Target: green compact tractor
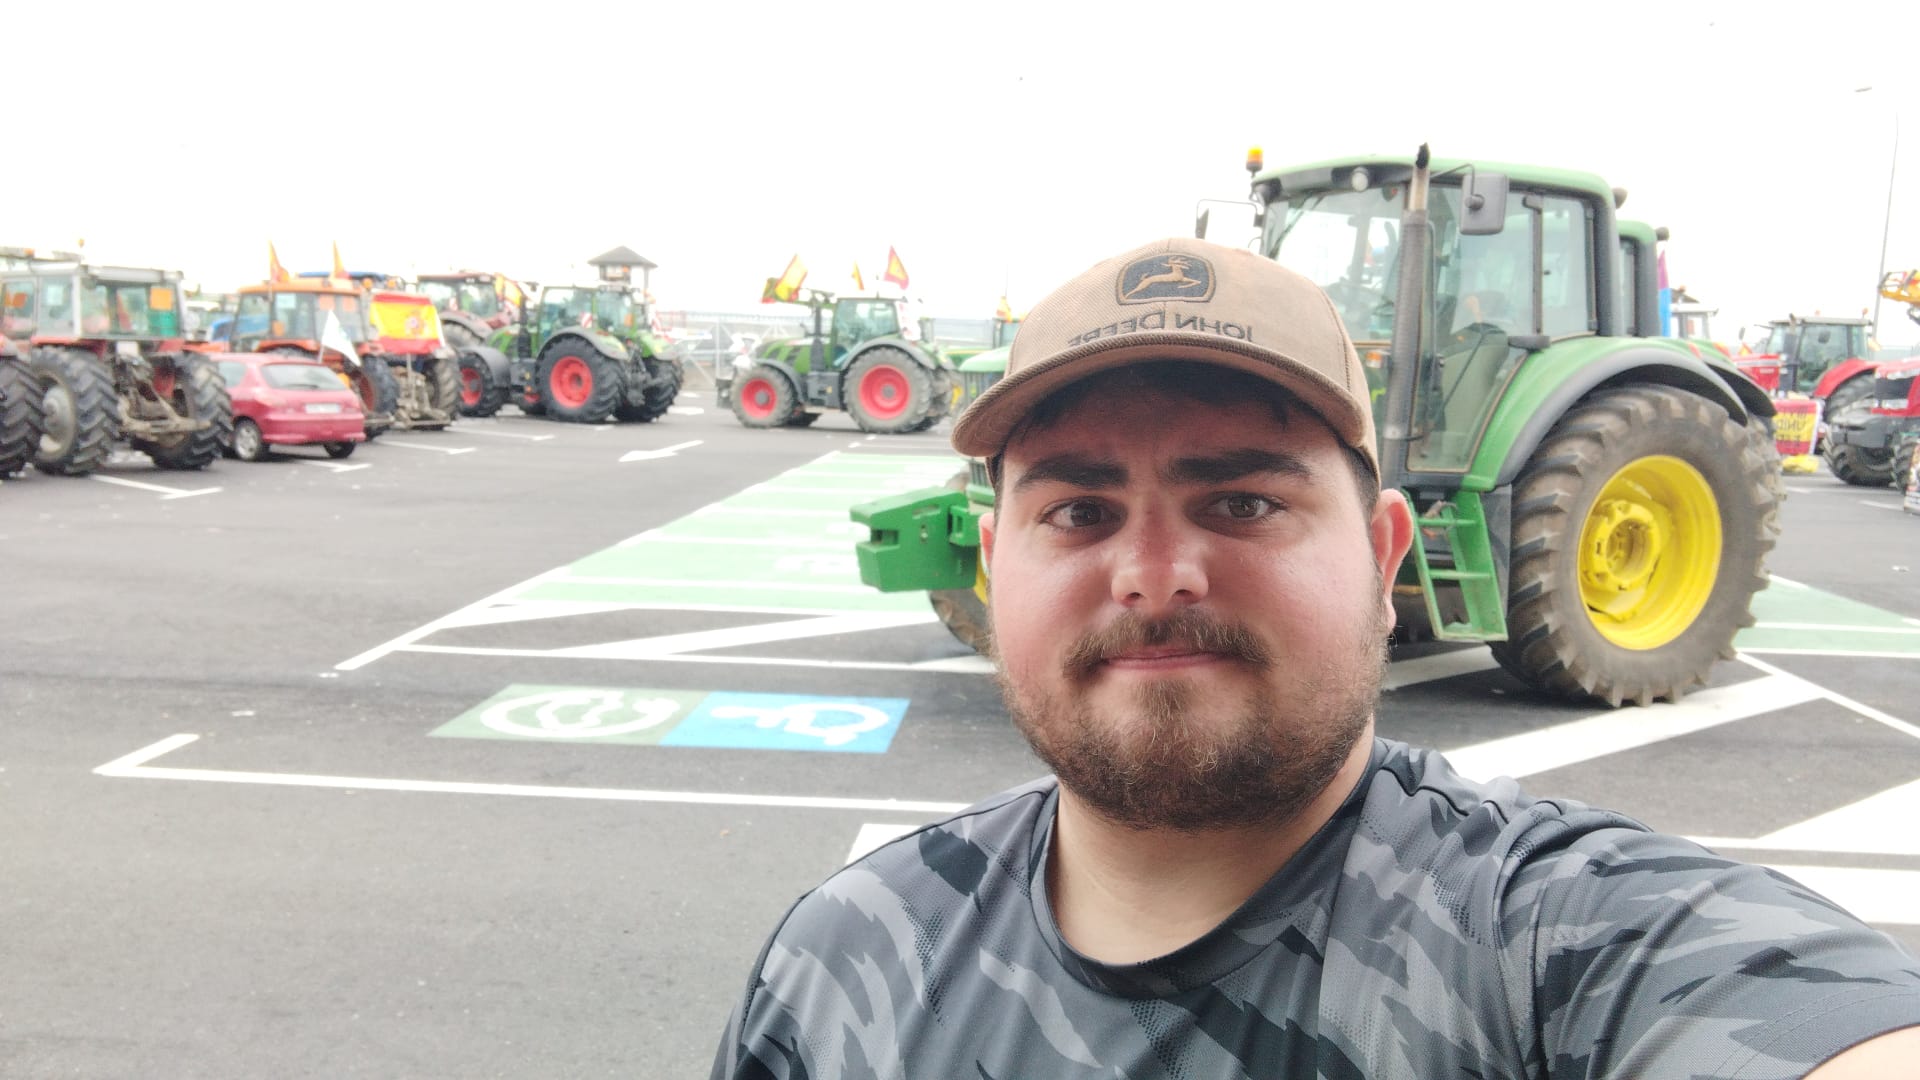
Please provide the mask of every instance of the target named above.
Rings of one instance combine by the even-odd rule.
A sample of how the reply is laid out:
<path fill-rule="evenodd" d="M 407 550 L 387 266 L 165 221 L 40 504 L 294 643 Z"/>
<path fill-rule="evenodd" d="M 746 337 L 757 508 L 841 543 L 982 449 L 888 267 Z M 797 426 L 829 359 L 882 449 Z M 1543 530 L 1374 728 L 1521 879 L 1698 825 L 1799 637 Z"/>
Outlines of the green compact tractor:
<path fill-rule="evenodd" d="M 0 478 L 18 474 L 32 459 L 41 438 L 41 416 L 43 390 L 31 367 L 9 339 L 0 336 Z"/>
<path fill-rule="evenodd" d="M 1615 704 L 1676 698 L 1704 681 L 1714 661 L 1734 656 L 1734 634 L 1752 622 L 1751 598 L 1769 582 L 1764 562 L 1777 537 L 1780 489 L 1770 427 L 1772 401 L 1723 355 L 1659 335 L 1651 230 L 1623 229 L 1614 214 L 1626 196 L 1590 174 L 1543 168 L 1428 159 L 1424 148 L 1416 157 L 1358 157 L 1269 171 L 1250 158 L 1260 251 L 1320 283 L 1345 322 L 1373 393 L 1384 483 L 1405 491 L 1417 517 L 1414 545 L 1395 590 L 1403 636 L 1486 642 L 1502 666 L 1543 693 Z M 992 502 L 982 466 L 975 462 L 968 483 L 875 501 L 852 509 L 872 535 L 856 548 L 864 582 L 885 589 L 946 592 L 985 590 L 978 561 L 978 516 Z"/>
<path fill-rule="evenodd" d="M 847 410 L 862 430 L 879 434 L 925 430 L 948 414 L 955 376 L 953 365 L 937 350 L 921 343 L 917 326 L 905 318 L 905 300 L 883 297 L 839 297 L 820 290 L 806 290 L 812 329 L 805 337 L 765 340 L 750 356 L 736 361 L 717 391 L 721 400 L 728 401 L 740 423 L 753 428 L 811 425 L 826 410 Z"/>
<path fill-rule="evenodd" d="M 40 388 L 40 436 L 32 458 L 36 468 L 51 474 L 85 475 L 101 467 L 119 438 L 167 469 L 202 469 L 216 459 L 232 428 L 231 401 L 213 363 L 188 348 L 182 316 L 181 275 L 173 271 L 99 266 L 64 261 L 32 263 L 0 274 L 0 332 L 23 349 Z"/>

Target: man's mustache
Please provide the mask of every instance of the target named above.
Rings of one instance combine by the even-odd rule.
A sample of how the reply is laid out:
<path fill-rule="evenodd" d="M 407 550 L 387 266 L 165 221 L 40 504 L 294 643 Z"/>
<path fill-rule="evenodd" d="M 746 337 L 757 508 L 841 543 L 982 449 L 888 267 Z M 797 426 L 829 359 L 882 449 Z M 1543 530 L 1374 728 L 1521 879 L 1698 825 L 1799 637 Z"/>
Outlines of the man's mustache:
<path fill-rule="evenodd" d="M 1088 675 L 1102 663 L 1123 652 L 1141 648 L 1173 646 L 1222 655 L 1256 667 L 1266 667 L 1273 662 L 1272 652 L 1245 624 L 1218 619 L 1195 609 L 1186 609 L 1168 617 L 1150 619 L 1128 612 L 1076 642 L 1066 659 L 1068 675 L 1078 678 Z"/>

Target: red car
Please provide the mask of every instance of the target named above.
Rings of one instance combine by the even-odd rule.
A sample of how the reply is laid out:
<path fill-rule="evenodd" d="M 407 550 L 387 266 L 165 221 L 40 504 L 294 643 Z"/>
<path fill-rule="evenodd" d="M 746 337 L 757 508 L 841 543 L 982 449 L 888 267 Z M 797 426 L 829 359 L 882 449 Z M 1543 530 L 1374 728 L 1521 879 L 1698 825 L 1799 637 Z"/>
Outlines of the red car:
<path fill-rule="evenodd" d="M 313 360 L 282 354 L 220 354 L 215 358 L 232 400 L 234 423 L 230 454 L 246 461 L 259 461 L 270 455 L 274 446 L 320 444 L 330 458 L 347 458 L 365 438 L 365 418 L 357 395 L 329 368 Z"/>

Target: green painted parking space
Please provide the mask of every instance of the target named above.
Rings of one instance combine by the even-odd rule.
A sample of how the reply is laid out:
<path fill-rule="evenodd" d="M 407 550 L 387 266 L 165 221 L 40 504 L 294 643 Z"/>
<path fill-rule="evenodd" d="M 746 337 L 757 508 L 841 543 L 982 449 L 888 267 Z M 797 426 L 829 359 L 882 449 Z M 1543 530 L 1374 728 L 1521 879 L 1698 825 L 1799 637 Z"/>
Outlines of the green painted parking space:
<path fill-rule="evenodd" d="M 1756 624 L 1737 635 L 1736 646 L 1752 653 L 1920 657 L 1920 621 L 1790 580 L 1776 578 L 1771 586 L 1754 597 L 1753 608 Z"/>

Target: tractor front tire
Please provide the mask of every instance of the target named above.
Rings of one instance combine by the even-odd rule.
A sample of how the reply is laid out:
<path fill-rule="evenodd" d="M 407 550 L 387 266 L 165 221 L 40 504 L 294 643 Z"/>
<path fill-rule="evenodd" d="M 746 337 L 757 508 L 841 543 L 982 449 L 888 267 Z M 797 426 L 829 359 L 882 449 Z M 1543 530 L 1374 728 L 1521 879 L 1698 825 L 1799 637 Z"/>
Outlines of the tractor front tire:
<path fill-rule="evenodd" d="M 176 358 L 172 404 L 176 411 L 196 421 L 207 421 L 205 427 L 176 437 L 166 444 L 142 441 L 135 447 L 147 454 L 159 468 L 174 470 L 197 470 L 205 468 L 221 456 L 222 448 L 234 438 L 234 422 L 231 399 L 215 365 L 203 357 L 189 355 Z"/>
<path fill-rule="evenodd" d="M 550 348 L 543 353 L 539 362 L 537 378 L 544 404 L 556 420 L 580 423 L 599 423 L 612 416 L 623 395 L 623 380 L 618 364 L 581 342 L 567 342 Z"/>
<path fill-rule="evenodd" d="M 463 415 L 471 417 L 488 417 L 494 415 L 508 400 L 508 387 L 498 383 L 488 362 L 476 352 L 462 352 L 459 358 L 460 410 Z"/>
<path fill-rule="evenodd" d="M 730 405 L 738 420 L 748 428 L 770 428 L 786 426 L 797 412 L 796 389 L 782 371 L 769 365 L 761 364 L 754 367 L 735 383 Z"/>
<path fill-rule="evenodd" d="M 60 348 L 36 349 L 31 364 L 42 388 L 42 434 L 32 464 L 42 472 L 55 475 L 84 476 L 98 469 L 106 460 L 118 431 L 118 403 L 108 365 L 88 352 Z"/>
<path fill-rule="evenodd" d="M 845 381 L 845 405 L 861 429 L 871 433 L 900 433 L 913 430 L 934 412 L 933 379 L 928 371 L 902 349 L 878 346 L 861 355 L 848 369 Z"/>
<path fill-rule="evenodd" d="M 1828 399 L 1824 410 L 1828 419 L 1828 436 L 1825 441 L 1824 460 L 1834 476 L 1848 484 L 1856 486 L 1882 487 L 1893 483 L 1895 470 L 1891 448 L 1872 449 L 1838 441 L 1833 437 L 1835 428 L 1863 426 L 1870 415 L 1873 378 L 1869 375 L 1855 377 L 1838 387 Z"/>
<path fill-rule="evenodd" d="M 41 438 L 43 388 L 25 359 L 8 354 L 0 357 L 0 477 L 16 475 L 32 460 Z"/>
<path fill-rule="evenodd" d="M 458 360 L 452 357 L 436 356 L 425 361 L 431 407 L 436 411 L 445 414 L 450 422 L 462 414 L 462 379 Z"/>
<path fill-rule="evenodd" d="M 1703 684 L 1714 661 L 1734 658 L 1733 636 L 1752 621 L 1751 598 L 1769 583 L 1764 562 L 1778 535 L 1776 501 L 1767 471 L 1770 463 L 1747 427 L 1710 401 L 1682 390 L 1643 384 L 1594 393 L 1561 417 L 1526 465 L 1514 486 L 1508 639 L 1491 646 L 1498 663 L 1526 683 L 1556 696 L 1649 704 L 1658 699 L 1676 700 L 1690 688 Z"/>

